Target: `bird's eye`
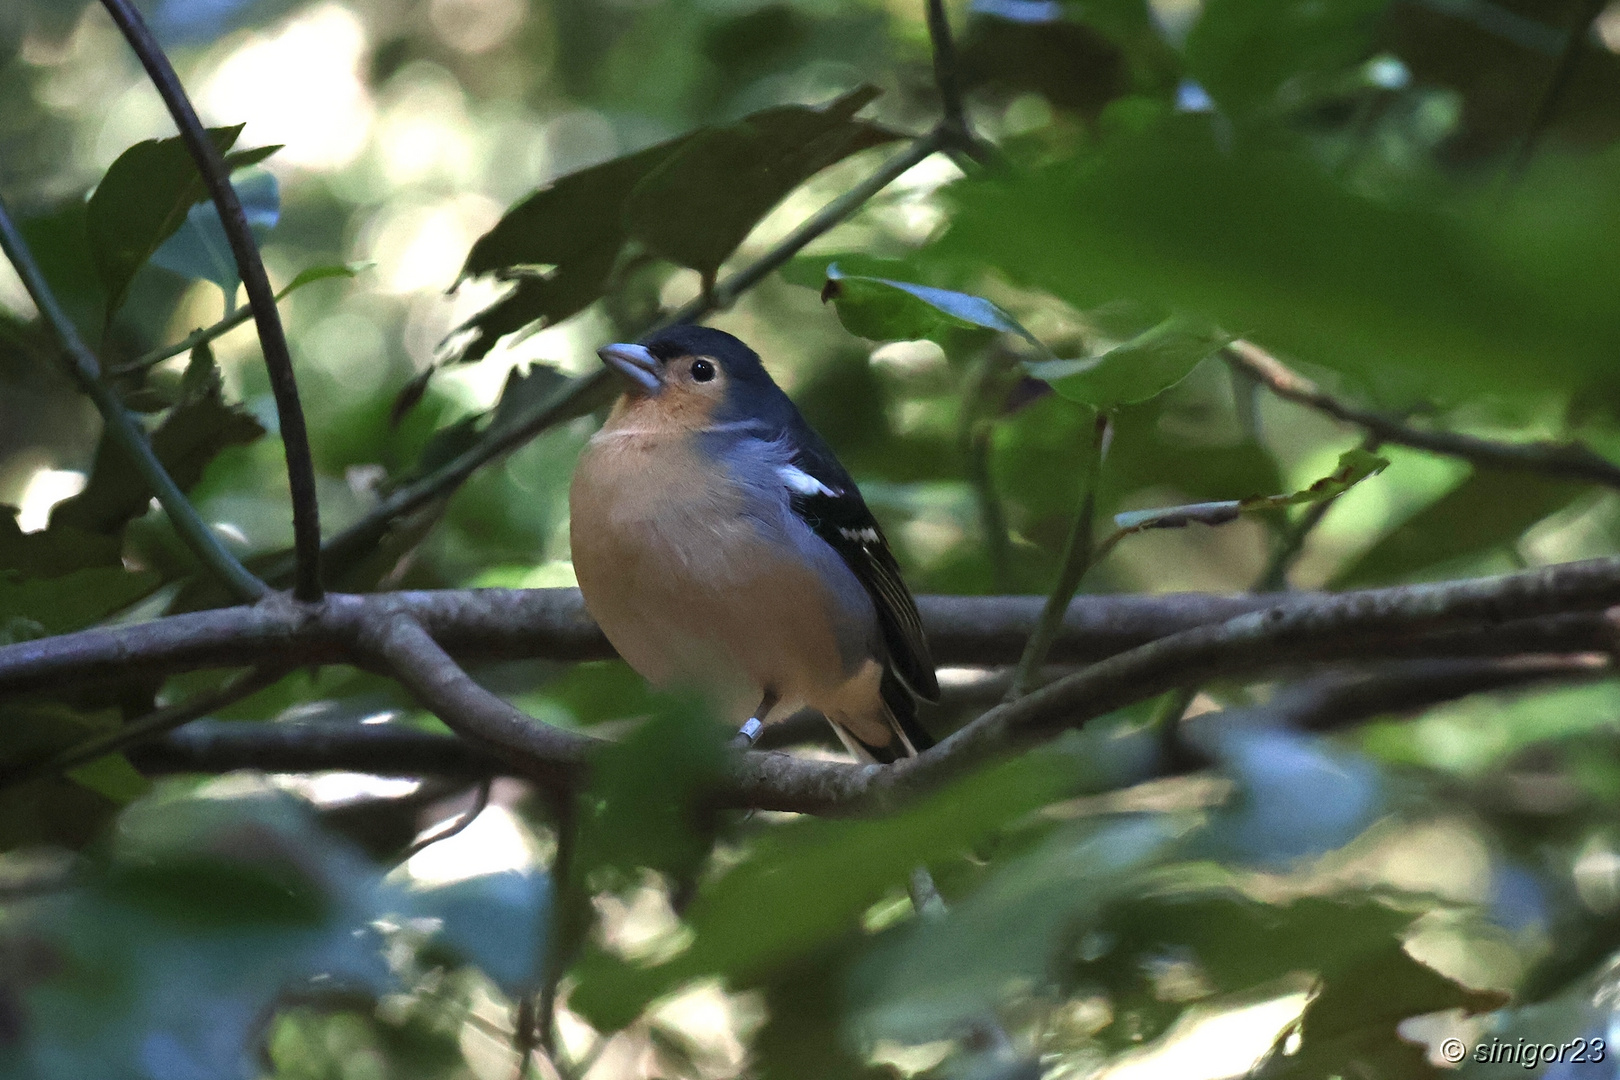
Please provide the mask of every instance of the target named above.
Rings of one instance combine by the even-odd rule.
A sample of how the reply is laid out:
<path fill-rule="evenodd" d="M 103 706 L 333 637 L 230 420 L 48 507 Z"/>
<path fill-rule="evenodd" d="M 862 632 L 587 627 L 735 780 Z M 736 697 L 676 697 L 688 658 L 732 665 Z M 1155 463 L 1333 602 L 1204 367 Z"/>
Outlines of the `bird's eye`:
<path fill-rule="evenodd" d="M 693 362 L 690 370 L 693 380 L 697 382 L 709 382 L 715 377 L 716 371 L 715 366 L 708 360 L 699 359 Z"/>

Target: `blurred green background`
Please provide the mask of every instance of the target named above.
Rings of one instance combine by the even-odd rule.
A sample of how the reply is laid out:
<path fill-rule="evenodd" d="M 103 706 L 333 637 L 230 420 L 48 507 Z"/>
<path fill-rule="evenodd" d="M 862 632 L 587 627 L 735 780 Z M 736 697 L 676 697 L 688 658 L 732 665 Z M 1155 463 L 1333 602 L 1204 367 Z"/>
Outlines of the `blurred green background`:
<path fill-rule="evenodd" d="M 471 804 L 467 782 L 341 774 L 160 777 L 136 754 L 0 790 L 0 1072 L 21 1077 L 488 1078 L 518 1075 L 527 999 L 560 977 L 562 1006 L 535 1075 L 577 1077 L 1014 1077 L 1435 1076 L 1456 1037 L 1469 1075 L 1519 1075 L 1523 1064 L 1480 1062 L 1475 1045 L 1582 1041 L 1590 1062 L 1541 1065 L 1549 1076 L 1613 1075 L 1614 956 L 1620 948 L 1620 696 L 1601 656 L 1577 678 L 1454 699 L 1327 734 L 1289 726 L 1292 683 L 1206 686 L 1187 727 L 1198 771 L 1166 766 L 1147 702 L 887 816 L 832 822 L 693 812 L 720 737 L 696 710 L 651 696 L 622 664 L 509 663 L 475 673 L 541 720 L 619 737 L 573 810 L 508 780 L 465 832 L 403 859 L 415 834 Z M 1363 433 L 1265 393 L 1213 355 L 1226 334 L 1252 339 L 1345 400 L 1434 428 L 1517 442 L 1572 439 L 1619 457 L 1620 7 L 1583 0 L 977 0 L 949 6 L 972 129 L 993 149 L 986 164 L 936 153 L 709 321 L 749 342 L 854 473 L 917 593 L 1044 593 L 1053 588 L 1103 404 L 1115 430 L 1097 485 L 1098 514 L 1292 492 L 1328 475 Z M 328 536 L 477 441 L 497 403 L 515 408 L 596 367 L 595 347 L 634 336 L 752 260 L 939 120 L 939 94 L 920 0 L 150 0 L 142 8 L 210 125 L 244 124 L 237 146 L 281 148 L 236 176 L 277 288 L 311 267 L 341 268 L 281 303 L 310 428 Z M 0 10 L 0 191 L 77 322 L 217 532 L 261 573 L 284 572 L 292 522 L 275 412 L 251 323 L 156 365 L 138 360 L 239 308 L 234 272 L 210 248 L 206 207 L 119 290 L 108 288 L 85 198 L 128 148 L 175 132 L 158 96 L 99 4 L 11 0 Z M 162 514 L 96 469 L 100 419 L 71 383 L 18 278 L 0 267 L 0 505 L 0 632 L 0 643 L 221 604 Z M 1282 569 L 1292 588 L 1355 587 L 1495 573 L 1616 552 L 1620 503 L 1612 489 L 1384 446 L 1389 466 L 1337 499 Z M 570 586 L 566 485 L 601 410 L 560 423 L 328 569 L 345 590 Z M 1085 578 L 1083 592 L 1246 591 L 1262 579 L 1303 509 L 1129 537 Z M 221 682 L 216 672 L 159 680 L 132 669 L 125 681 L 0 701 L 0 761 L 27 762 Z M 208 722 L 442 728 L 383 677 L 336 666 L 291 674 Z M 1140 333 L 1157 325 L 1190 329 L 1143 394 L 1102 399 L 1029 377 L 1054 356 L 1146 364 Z M 821 300 L 831 263 L 844 272 L 987 297 L 1027 332 L 1000 331 L 865 283 Z M 1000 696 L 994 669 L 947 669 L 941 733 Z M 925 863 L 950 908 L 941 919 L 913 918 L 904 883 Z M 805 114 L 865 85 L 875 89 L 859 120 Z M 525 218 L 507 210 L 566 176 Z"/>

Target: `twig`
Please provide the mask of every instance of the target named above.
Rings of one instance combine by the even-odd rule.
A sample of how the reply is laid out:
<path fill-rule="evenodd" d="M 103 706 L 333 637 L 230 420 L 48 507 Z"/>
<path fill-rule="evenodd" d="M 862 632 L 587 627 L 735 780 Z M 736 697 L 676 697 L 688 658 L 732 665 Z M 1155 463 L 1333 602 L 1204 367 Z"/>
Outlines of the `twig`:
<path fill-rule="evenodd" d="M 995 352 L 988 352 L 973 365 L 963 391 L 958 439 L 978 507 L 981 528 L 984 534 L 996 590 L 1006 592 L 1012 588 L 1010 542 L 1004 507 L 995 489 L 991 472 L 995 404 L 986 399 L 1000 365 Z"/>
<path fill-rule="evenodd" d="M 288 346 L 266 271 L 220 152 L 208 136 L 170 62 L 129 0 L 103 0 L 104 5 L 129 42 L 170 112 L 216 206 L 251 306 L 276 403 L 289 480 L 297 561 L 294 596 L 311 602 L 321 597 L 319 513 L 312 456 Z"/>
<path fill-rule="evenodd" d="M 326 540 L 323 551 L 336 563 L 343 564 L 355 553 L 369 551 L 387 531 L 392 521 L 454 491 L 484 464 L 522 445 L 560 421 L 579 414 L 581 404 L 609 391 L 613 382 L 604 368 L 565 384 L 544 401 L 525 408 L 508 423 L 486 432 L 473 447 L 427 476 L 398 489 L 350 527 Z M 829 203 L 754 262 L 717 283 L 711 293 L 703 295 L 674 312 L 661 326 L 695 321 L 733 304 L 738 297 L 796 255 L 805 246 L 848 218 L 886 186 L 943 146 L 946 138 L 938 129 L 914 141 L 865 180 Z"/>
<path fill-rule="evenodd" d="M 69 748 L 44 760 L 0 772 L 0 791 L 44 776 L 57 775 L 112 753 L 137 745 L 163 733 L 190 723 L 212 712 L 242 700 L 279 680 L 286 670 L 282 666 L 264 665 L 244 672 L 217 688 L 155 710 L 102 736 Z"/>
<path fill-rule="evenodd" d="M 1046 601 L 1040 617 L 1016 668 L 1006 699 L 1012 700 L 1028 692 L 1034 685 L 1061 627 L 1064 617 L 1088 569 L 1105 549 L 1094 549 L 1094 515 L 1098 479 L 1112 433 L 1112 419 L 1107 413 L 1099 412 L 1096 418 L 1090 456 L 1081 480 L 1079 503 L 1074 523 L 1067 539 L 1058 581 Z"/>
<path fill-rule="evenodd" d="M 1232 342 L 1225 351 L 1226 358 L 1259 378 L 1277 396 L 1307 406 L 1362 429 L 1384 442 L 1460 458 L 1481 466 L 1534 473 L 1601 484 L 1620 490 L 1620 467 L 1578 442 L 1505 443 L 1457 433 L 1424 431 L 1410 427 L 1397 419 L 1347 404 L 1325 392 L 1252 342 L 1240 340 Z"/>
<path fill-rule="evenodd" d="M 433 830 L 411 844 L 400 857 L 405 862 L 428 847 L 456 836 L 472 824 L 488 805 L 492 786 L 492 777 L 486 777 L 476 786 L 474 802 L 470 807 L 448 822 L 442 822 Z"/>
<path fill-rule="evenodd" d="M 51 325 L 66 352 L 70 373 L 96 406 L 112 438 L 130 458 L 143 481 L 150 487 L 186 546 L 241 600 L 255 600 L 269 593 L 268 587 L 243 566 L 204 522 L 162 464 L 143 431 L 125 409 L 112 389 L 102 381 L 99 361 L 79 336 L 77 329 L 61 307 L 4 205 L 0 202 L 0 247 L 14 266 L 39 311 Z"/>
<path fill-rule="evenodd" d="M 1527 128 L 1509 171 L 1509 180 L 1516 180 L 1524 174 L 1540 140 L 1550 125 L 1560 103 L 1570 84 L 1592 27 L 1605 8 L 1607 0 L 1586 0 L 1579 11 L 1576 21 L 1567 34 L 1551 77 Z"/>
<path fill-rule="evenodd" d="M 947 152 L 954 152 L 952 156 L 963 155 L 979 166 L 987 165 L 998 159 L 995 150 L 977 136 L 967 118 L 960 80 L 958 59 L 943 0 L 926 0 L 926 12 L 936 85 L 940 93 L 942 114 L 941 128 L 948 137 Z"/>

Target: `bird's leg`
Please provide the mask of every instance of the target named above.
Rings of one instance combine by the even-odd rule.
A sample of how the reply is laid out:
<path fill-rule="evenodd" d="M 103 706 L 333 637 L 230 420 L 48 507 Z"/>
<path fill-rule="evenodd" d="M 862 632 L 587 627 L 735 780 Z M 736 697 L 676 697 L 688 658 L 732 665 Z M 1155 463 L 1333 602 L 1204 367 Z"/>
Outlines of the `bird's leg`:
<path fill-rule="evenodd" d="M 779 700 L 778 694 L 772 689 L 767 687 L 759 704 L 751 717 L 746 721 L 732 741 L 734 747 L 744 749 L 752 747 L 762 731 L 766 717 Z"/>

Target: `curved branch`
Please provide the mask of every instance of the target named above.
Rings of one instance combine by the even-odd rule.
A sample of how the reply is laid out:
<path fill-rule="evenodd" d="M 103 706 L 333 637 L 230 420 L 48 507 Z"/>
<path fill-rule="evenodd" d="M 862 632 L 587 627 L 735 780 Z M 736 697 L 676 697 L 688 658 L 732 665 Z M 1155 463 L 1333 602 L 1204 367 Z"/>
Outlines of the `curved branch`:
<path fill-rule="evenodd" d="M 219 151 L 207 135 L 175 71 L 130 0 L 103 0 L 104 5 L 128 41 L 168 108 L 216 206 L 252 310 L 277 407 L 291 494 L 297 567 L 294 594 L 301 600 L 312 601 L 321 598 L 319 513 L 312 456 L 288 346 L 271 287 L 257 247 Z"/>
<path fill-rule="evenodd" d="M 1361 428 L 1381 441 L 1466 460 L 1474 464 L 1499 469 L 1530 472 L 1567 479 L 1585 481 L 1620 489 L 1620 467 L 1579 442 L 1505 443 L 1460 433 L 1417 430 L 1391 417 L 1343 402 L 1292 370 L 1262 348 L 1246 340 L 1236 340 L 1225 349 L 1227 359 L 1261 381 L 1278 397 L 1310 407 L 1341 421 Z"/>

